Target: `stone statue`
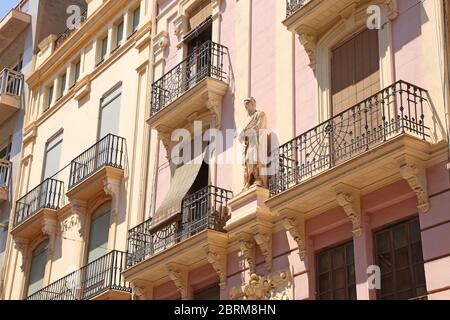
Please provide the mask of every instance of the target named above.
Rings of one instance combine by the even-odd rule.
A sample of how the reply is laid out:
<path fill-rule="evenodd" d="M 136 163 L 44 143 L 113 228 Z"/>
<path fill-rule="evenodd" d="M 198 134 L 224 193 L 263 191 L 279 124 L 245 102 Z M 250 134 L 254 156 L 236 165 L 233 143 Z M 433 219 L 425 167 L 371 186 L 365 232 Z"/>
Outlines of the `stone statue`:
<path fill-rule="evenodd" d="M 260 159 L 267 156 L 267 144 L 266 123 L 266 117 L 265 113 L 256 109 L 256 102 L 254 98 L 249 98 L 244 100 L 245 107 L 248 113 L 248 118 L 245 127 L 239 136 L 239 140 L 244 146 L 244 178 L 244 190 L 248 189 L 254 185 L 261 187 L 267 187 L 267 177 L 262 170 L 264 166 Z"/>

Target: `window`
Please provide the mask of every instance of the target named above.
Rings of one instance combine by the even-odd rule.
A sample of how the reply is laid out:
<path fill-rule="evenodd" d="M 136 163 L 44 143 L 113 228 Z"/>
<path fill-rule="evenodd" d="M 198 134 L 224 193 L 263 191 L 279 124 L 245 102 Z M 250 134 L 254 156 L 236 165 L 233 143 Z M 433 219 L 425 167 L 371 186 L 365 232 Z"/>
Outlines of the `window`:
<path fill-rule="evenodd" d="M 28 285 L 27 295 L 29 296 L 35 293 L 43 288 L 43 281 L 45 273 L 45 269 L 47 261 L 48 249 L 48 245 L 49 243 L 48 240 L 38 246 L 32 253 L 31 267 L 29 272 Z"/>
<path fill-rule="evenodd" d="M 194 292 L 193 299 L 194 300 L 220 300 L 220 288 L 219 284 L 215 284 L 214 286 L 205 289 L 199 290 Z"/>
<path fill-rule="evenodd" d="M 49 87 L 48 90 L 47 104 L 47 108 L 50 108 L 52 104 L 53 100 L 54 89 L 53 85 Z"/>
<path fill-rule="evenodd" d="M 320 300 L 356 300 L 356 285 L 355 276 L 353 242 L 348 243 L 319 252 L 316 256 L 317 297 Z"/>
<path fill-rule="evenodd" d="M 0 160 L 9 160 L 10 158 L 10 154 L 12 145 L 11 141 L 8 145 L 1 149 L 0 150 Z"/>
<path fill-rule="evenodd" d="M 80 76 L 81 70 L 81 61 L 77 61 L 79 62 L 75 63 L 75 67 L 74 80 L 74 84 L 78 82 Z"/>
<path fill-rule="evenodd" d="M 53 177 L 59 170 L 59 168 L 62 146 L 63 138 L 62 133 L 59 133 L 47 143 L 46 149 L 44 166 L 43 173 L 43 180 Z"/>
<path fill-rule="evenodd" d="M 376 264 L 381 267 L 381 290 L 377 291 L 379 299 L 409 299 L 425 295 L 427 295 L 424 267 L 421 239 L 421 235 L 419 219 L 415 219 L 388 227 L 375 233 L 374 240 L 376 260 Z"/>
<path fill-rule="evenodd" d="M 136 32 L 138 28 L 140 21 L 140 7 L 139 7 L 135 9 L 133 13 L 132 33 L 132 34 Z"/>
<path fill-rule="evenodd" d="M 107 54 L 108 41 L 108 37 L 106 36 L 102 41 L 101 39 L 100 55 L 99 60 L 99 64 L 103 62 L 104 61 Z"/>
<path fill-rule="evenodd" d="M 374 94 L 380 91 L 379 53 L 378 36 L 378 30 L 368 30 L 368 28 L 332 51 L 331 75 L 332 115 L 336 115 L 345 110 L 368 98 Z"/>
<path fill-rule="evenodd" d="M 116 48 L 120 46 L 122 42 L 123 38 L 124 28 L 124 22 L 122 21 L 117 25 L 116 36 Z"/>
<path fill-rule="evenodd" d="M 61 98 L 64 94 L 66 87 L 67 75 L 65 72 L 61 78 L 60 95 Z"/>
<path fill-rule="evenodd" d="M 87 263 L 90 263 L 95 260 L 107 254 L 108 240 L 110 220 L 110 211 L 111 203 L 107 202 L 98 208 L 93 215 L 91 222 L 89 238 L 88 249 Z"/>
<path fill-rule="evenodd" d="M 118 135 L 119 131 L 120 104 L 121 98 L 121 86 L 113 89 L 109 92 L 101 99 L 100 110 L 99 139 L 103 138 L 108 134 Z"/>

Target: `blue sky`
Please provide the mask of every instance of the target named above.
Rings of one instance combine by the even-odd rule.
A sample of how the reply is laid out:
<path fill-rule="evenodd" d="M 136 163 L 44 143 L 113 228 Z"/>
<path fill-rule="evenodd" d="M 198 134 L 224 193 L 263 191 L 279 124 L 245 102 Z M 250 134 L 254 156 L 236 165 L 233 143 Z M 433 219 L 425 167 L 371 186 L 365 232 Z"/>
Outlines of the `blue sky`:
<path fill-rule="evenodd" d="M 0 20 L 13 8 L 19 3 L 19 0 L 0 0 Z"/>

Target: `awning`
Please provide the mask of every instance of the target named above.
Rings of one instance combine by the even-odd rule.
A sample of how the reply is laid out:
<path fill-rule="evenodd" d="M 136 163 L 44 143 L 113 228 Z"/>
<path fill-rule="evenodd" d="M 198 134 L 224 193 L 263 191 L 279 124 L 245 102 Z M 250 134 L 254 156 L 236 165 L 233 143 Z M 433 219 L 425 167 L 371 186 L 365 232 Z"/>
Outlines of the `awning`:
<path fill-rule="evenodd" d="M 181 212 L 182 199 L 185 197 L 194 183 L 200 171 L 206 153 L 202 153 L 197 157 L 176 169 L 174 174 L 171 180 L 171 184 L 168 192 L 165 198 L 155 213 L 152 222 L 152 228 L 156 227 Z"/>

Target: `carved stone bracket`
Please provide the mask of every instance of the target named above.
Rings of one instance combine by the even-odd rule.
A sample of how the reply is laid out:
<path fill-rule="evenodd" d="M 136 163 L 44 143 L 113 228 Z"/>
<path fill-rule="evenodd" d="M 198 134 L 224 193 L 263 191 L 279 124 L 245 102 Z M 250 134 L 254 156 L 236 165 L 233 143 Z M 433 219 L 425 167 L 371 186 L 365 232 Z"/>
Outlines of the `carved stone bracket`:
<path fill-rule="evenodd" d="M 299 256 L 302 261 L 306 258 L 306 245 L 305 222 L 303 218 L 288 217 L 284 219 L 284 227 L 290 234 L 296 242 L 298 246 L 298 252 Z"/>
<path fill-rule="evenodd" d="M 80 237 L 83 237 L 84 230 L 84 226 L 86 211 L 87 203 L 84 201 L 74 200 L 70 200 L 71 210 L 73 217 L 73 224 L 65 224 L 62 228 L 62 232 L 64 232 L 65 227 L 74 227 L 76 228 L 78 232 Z M 67 220 L 62 223 L 64 224 Z"/>
<path fill-rule="evenodd" d="M 221 124 L 222 108 L 222 100 L 220 96 L 213 94 L 209 93 L 207 99 L 206 97 L 205 105 L 210 112 L 214 115 L 215 119 L 215 126 L 216 128 L 220 128 Z"/>
<path fill-rule="evenodd" d="M 185 300 L 189 299 L 188 284 L 188 274 L 186 270 L 181 266 L 174 263 L 169 263 L 167 266 L 168 275 L 169 277 L 173 282 L 177 289 L 181 295 L 181 300 Z"/>
<path fill-rule="evenodd" d="M 265 260 L 265 264 L 267 271 L 272 271 L 272 232 L 270 228 L 260 225 L 258 225 L 253 228 L 253 235 L 255 240 L 258 245 Z"/>
<path fill-rule="evenodd" d="M 148 281 L 142 280 L 135 280 L 130 283 L 130 284 L 132 291 L 132 300 L 151 300 L 153 297 L 153 283 Z"/>
<path fill-rule="evenodd" d="M 155 56 L 159 54 L 164 51 L 164 49 L 168 46 L 169 42 L 169 33 L 166 31 L 162 31 L 156 35 L 153 39 L 153 48 L 154 54 Z"/>
<path fill-rule="evenodd" d="M 178 16 L 177 16 L 174 21 L 175 30 L 175 34 L 178 38 L 180 42 L 181 40 L 181 39 L 186 33 L 188 29 L 189 24 L 189 20 L 187 15 L 182 14 Z"/>
<path fill-rule="evenodd" d="M 418 205 L 417 207 L 420 213 L 427 213 L 430 208 L 427 186 L 426 173 L 424 168 L 419 165 L 414 163 L 409 162 L 407 163 L 400 163 L 400 173 L 403 179 L 405 179 L 410 187 L 416 194 L 418 201 Z"/>
<path fill-rule="evenodd" d="M 397 6 L 397 1 L 395 0 L 385 0 L 385 4 L 387 9 L 387 13 L 389 20 L 393 21 L 394 20 L 399 16 L 399 12 Z"/>
<path fill-rule="evenodd" d="M 344 210 L 347 215 L 351 221 L 352 225 L 353 233 L 355 237 L 360 237 L 362 233 L 362 221 L 360 200 L 360 196 L 358 192 L 349 188 L 343 187 L 345 188 L 339 187 L 335 189 L 336 195 L 336 199 L 338 203 Z"/>
<path fill-rule="evenodd" d="M 293 292 L 292 275 L 288 268 L 286 269 L 267 276 L 260 276 L 256 274 L 252 274 L 248 283 L 245 283 L 239 286 L 233 287 L 230 292 L 230 297 L 234 300 L 238 299 L 253 300 L 286 300 L 293 299 Z"/>
<path fill-rule="evenodd" d="M 310 28 L 305 26 L 300 26 L 297 30 L 298 37 L 301 44 L 304 48 L 310 60 L 310 62 L 309 66 L 314 70 L 316 69 L 316 65 L 317 61 L 316 57 L 317 47 L 317 39 L 316 32 Z"/>
<path fill-rule="evenodd" d="M 255 243 L 253 239 L 246 235 L 241 235 L 241 238 L 239 242 L 240 251 L 245 258 L 249 266 L 250 275 L 256 272 L 255 253 Z"/>
<path fill-rule="evenodd" d="M 212 266 L 215 271 L 219 277 L 219 284 L 221 288 L 225 288 L 227 277 L 226 271 L 227 273 L 226 264 L 226 249 L 214 247 L 209 245 L 205 247 L 205 249 L 207 260 Z"/>
<path fill-rule="evenodd" d="M 20 252 L 20 253 L 22 257 L 22 262 L 20 266 L 21 271 L 24 272 L 28 255 L 27 256 L 29 245 L 30 243 L 28 239 L 22 238 L 16 238 L 18 237 L 14 238 L 14 246 L 17 251 Z"/>
<path fill-rule="evenodd" d="M 50 219 L 45 217 L 42 222 L 41 225 L 41 230 L 43 235 L 48 236 L 49 240 L 49 249 L 48 247 L 49 254 L 48 254 L 50 258 L 52 258 L 54 253 L 55 245 L 57 230 L 57 223 L 55 219 Z"/>

